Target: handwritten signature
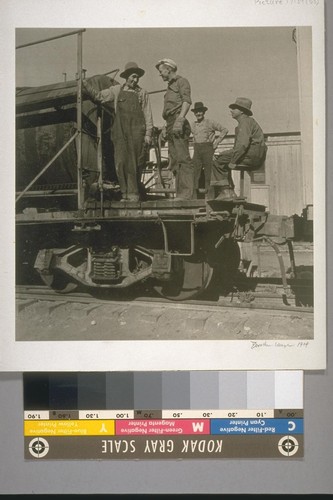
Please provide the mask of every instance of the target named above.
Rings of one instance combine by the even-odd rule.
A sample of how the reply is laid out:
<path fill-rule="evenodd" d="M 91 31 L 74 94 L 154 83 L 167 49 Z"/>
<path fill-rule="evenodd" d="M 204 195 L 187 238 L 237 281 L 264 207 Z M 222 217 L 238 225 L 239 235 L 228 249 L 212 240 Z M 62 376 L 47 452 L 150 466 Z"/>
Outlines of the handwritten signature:
<path fill-rule="evenodd" d="M 279 5 L 309 5 L 318 6 L 319 4 L 319 0 L 254 0 L 255 5 L 262 5 L 266 6 L 268 5 L 272 6 Z"/>
<path fill-rule="evenodd" d="M 250 341 L 251 343 L 251 349 L 266 348 L 266 347 L 287 348 L 306 348 L 310 345 L 308 341 L 301 341 L 294 344 L 279 342 L 280 341 L 270 342 L 265 341 L 261 342 L 255 341 Z"/>

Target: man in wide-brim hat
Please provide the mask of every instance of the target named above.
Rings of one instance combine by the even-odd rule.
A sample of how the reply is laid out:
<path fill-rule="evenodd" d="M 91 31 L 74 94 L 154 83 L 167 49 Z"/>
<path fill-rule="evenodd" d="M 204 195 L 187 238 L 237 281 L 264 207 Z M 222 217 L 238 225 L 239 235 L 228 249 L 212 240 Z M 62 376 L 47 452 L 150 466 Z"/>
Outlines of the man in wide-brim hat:
<path fill-rule="evenodd" d="M 252 102 L 250 99 L 243 97 L 239 97 L 237 98 L 236 98 L 235 102 L 229 105 L 230 110 L 231 109 L 237 109 L 241 111 L 248 116 L 252 116 L 254 114 L 251 110 Z"/>
<path fill-rule="evenodd" d="M 195 115 L 198 112 L 202 112 L 204 113 L 209 109 L 205 106 L 204 106 L 203 102 L 195 102 L 194 106 L 191 110 Z"/>
<path fill-rule="evenodd" d="M 230 104 L 231 116 L 239 123 L 235 129 L 235 139 L 233 148 L 222 152 L 215 160 L 212 172 L 212 180 L 211 184 L 219 191 L 217 199 L 227 199 L 236 197 L 233 189 L 234 185 L 232 180 L 231 171 L 240 165 L 244 165 L 247 170 L 255 170 L 261 167 L 266 158 L 267 148 L 262 128 L 252 116 L 253 114 L 251 109 L 252 105 L 251 99 L 244 97 L 237 97 L 234 103 Z"/>
<path fill-rule="evenodd" d="M 140 197 L 141 174 L 144 164 L 145 150 L 151 143 L 153 127 L 153 120 L 151 106 L 148 93 L 138 85 L 139 80 L 146 72 L 134 62 L 128 62 L 120 75 L 126 82 L 122 85 L 115 85 L 97 92 L 87 80 L 83 81 L 85 91 L 92 100 L 98 103 L 114 103 L 115 117 L 112 127 L 112 140 L 114 147 L 115 168 L 122 196 L 122 200 L 139 201 Z"/>
<path fill-rule="evenodd" d="M 194 173 L 194 183 L 197 194 L 200 198 L 201 177 L 203 173 L 204 180 L 204 188 L 205 196 L 207 195 L 210 187 L 211 177 L 211 173 L 213 165 L 213 154 L 218 145 L 228 133 L 228 129 L 218 122 L 217 121 L 205 118 L 205 114 L 208 109 L 201 101 L 197 101 L 191 110 L 194 114 L 196 119 L 191 125 L 193 140 L 194 151 L 193 155 Z"/>
<path fill-rule="evenodd" d="M 145 71 L 136 64 L 138 63 L 132 62 L 128 62 L 125 66 L 125 67 L 122 73 L 120 73 L 120 77 L 126 79 L 127 81 L 127 79 L 130 75 L 135 74 L 140 78 L 145 74 Z"/>

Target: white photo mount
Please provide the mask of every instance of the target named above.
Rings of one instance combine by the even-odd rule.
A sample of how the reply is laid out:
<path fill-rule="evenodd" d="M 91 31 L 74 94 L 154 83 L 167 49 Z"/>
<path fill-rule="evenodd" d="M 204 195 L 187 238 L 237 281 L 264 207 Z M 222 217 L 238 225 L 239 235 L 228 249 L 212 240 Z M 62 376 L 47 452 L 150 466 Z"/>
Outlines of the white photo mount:
<path fill-rule="evenodd" d="M 72 2 L 65 19 L 57 6 L 52 5 L 52 20 L 47 11 L 48 2 L 30 2 L 29 14 L 20 10 L 18 2 L 5 2 L 2 30 L 1 46 L 6 49 L 4 64 L 5 69 L 1 84 L 4 96 L 7 128 L 5 132 L 5 167 L 1 172 L 2 184 L 9 186 L 2 200 L 2 212 L 8 214 L 1 248 L 6 264 L 1 271 L 3 300 L 0 314 L 4 326 L 1 338 L 0 371 L 85 371 L 200 370 L 272 370 L 317 370 L 326 368 L 326 289 L 325 218 L 325 77 L 324 54 L 324 2 L 318 1 L 300 3 L 284 0 L 275 4 L 257 0 L 245 3 L 228 1 L 210 2 L 209 8 L 203 8 L 198 1 L 191 1 L 192 7 L 176 5 L 185 14 L 179 16 L 182 25 L 175 24 L 172 14 L 172 5 L 157 8 L 151 3 L 126 2 L 107 16 L 109 2 L 99 2 L 103 14 L 91 13 L 87 2 Z M 16 341 L 15 336 L 15 277 L 14 182 L 8 180 L 8 172 L 14 173 L 15 157 L 14 95 L 15 78 L 21 77 L 20 71 L 15 73 L 15 35 L 18 39 L 21 31 L 46 29 L 45 33 L 56 30 L 73 31 L 81 28 L 83 22 L 87 28 L 87 38 L 103 31 L 106 35 L 91 55 L 91 46 L 85 49 L 91 58 L 100 61 L 96 66 L 97 71 L 107 60 L 102 50 L 108 40 L 107 32 L 131 29 L 150 29 L 169 30 L 170 40 L 174 40 L 181 30 L 222 30 L 252 30 L 255 34 L 268 27 L 296 27 L 299 43 L 295 48 L 298 52 L 298 67 L 295 73 L 298 77 L 302 161 L 304 165 L 304 200 L 309 206 L 313 198 L 314 258 L 314 339 L 260 341 L 248 340 L 170 340 L 72 341 Z M 218 111 L 224 113 L 228 103 L 235 98 L 236 89 L 227 87 L 228 75 L 235 70 L 215 55 L 216 47 L 210 52 L 210 58 L 189 52 L 192 57 L 189 64 L 185 48 L 182 62 L 181 49 L 175 44 L 172 49 L 184 69 L 196 68 L 194 72 L 200 74 L 203 66 L 210 68 L 202 80 L 195 81 L 196 92 L 203 92 L 210 78 L 214 80 L 217 96 L 224 103 Z M 270 51 L 257 43 L 257 59 L 266 56 L 266 64 L 260 65 L 262 72 L 256 75 L 258 85 L 265 93 L 262 116 L 265 121 L 278 98 L 278 86 L 271 86 L 268 93 L 266 81 L 270 58 Z M 165 55 L 169 48 L 164 46 L 149 52 L 150 58 L 145 83 L 151 78 L 152 87 L 159 80 L 154 65 L 155 60 Z M 138 58 L 149 49 L 144 44 L 151 44 L 151 39 L 142 40 L 139 51 L 128 37 L 129 45 L 126 53 Z M 312 61 L 312 86 L 307 77 L 309 70 L 308 64 L 310 50 Z M 251 67 L 244 67 L 245 81 L 250 77 Z M 247 84 L 240 86 L 238 76 L 237 91 L 248 90 Z M 161 104 L 156 104 L 156 119 L 160 120 L 158 113 Z M 271 53 L 275 55 L 279 48 L 271 47 Z M 80 27 L 76 16 L 80 8 Z M 311 41 L 306 34 L 311 27 Z M 123 67 L 126 61 L 122 59 L 119 64 Z"/>

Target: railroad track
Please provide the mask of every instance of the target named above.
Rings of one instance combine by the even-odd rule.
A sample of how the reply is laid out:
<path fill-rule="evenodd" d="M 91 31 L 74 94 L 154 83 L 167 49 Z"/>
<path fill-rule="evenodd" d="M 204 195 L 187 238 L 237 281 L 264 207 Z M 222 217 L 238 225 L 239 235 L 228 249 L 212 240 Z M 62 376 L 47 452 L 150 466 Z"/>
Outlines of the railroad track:
<path fill-rule="evenodd" d="M 46 340 L 64 341 L 69 340 L 110 340 L 114 341 L 125 340 L 255 340 L 312 339 L 314 334 L 314 320 L 312 307 L 297 307 L 293 305 L 294 301 L 293 295 L 280 286 L 263 285 L 254 292 L 235 290 L 233 294 L 214 300 L 190 300 L 178 302 L 150 296 L 125 298 L 116 301 L 109 296 L 95 297 L 85 293 L 59 294 L 43 286 L 16 286 L 16 339 L 25 341 Z M 284 301 L 281 294 L 285 294 Z"/>
<path fill-rule="evenodd" d="M 291 290 L 287 291 L 281 285 L 275 284 L 258 284 L 255 291 L 249 290 L 236 290 L 226 296 L 220 296 L 217 301 L 200 299 L 177 302 L 153 296 L 141 297 L 136 297 L 130 300 L 116 300 L 107 293 L 101 296 L 96 297 L 84 292 L 71 293 L 70 295 L 57 293 L 45 286 L 20 285 L 16 287 L 16 298 L 19 306 L 26 307 L 37 301 L 43 301 L 63 303 L 75 303 L 95 305 L 104 305 L 109 303 L 115 306 L 134 305 L 156 307 L 167 307 L 194 310 L 198 308 L 209 310 L 215 310 L 222 307 L 231 308 L 251 309 L 293 312 L 313 313 L 313 307 L 309 306 L 295 305 L 295 295 Z"/>

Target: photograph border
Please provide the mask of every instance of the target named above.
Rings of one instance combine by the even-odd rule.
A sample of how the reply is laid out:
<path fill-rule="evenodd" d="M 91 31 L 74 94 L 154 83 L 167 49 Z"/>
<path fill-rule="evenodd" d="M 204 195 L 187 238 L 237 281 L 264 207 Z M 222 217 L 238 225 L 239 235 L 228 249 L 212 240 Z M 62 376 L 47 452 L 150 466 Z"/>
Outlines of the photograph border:
<path fill-rule="evenodd" d="M 109 1 L 97 0 L 99 7 L 92 14 L 90 2 L 73 0 L 65 15 L 62 6 L 47 1 L 25 0 L 26 9 L 22 9 L 22 2 L 5 1 L 0 47 L 5 49 L 4 68 L 1 83 L 4 94 L 4 110 L 8 126 L 4 132 L 5 160 L 1 175 L 2 185 L 9 186 L 3 198 L 3 212 L 9 215 L 4 229 L 6 235 L 1 244 L 5 267 L 1 272 L 4 292 L 1 314 L 5 327 L 0 343 L 0 371 L 110 371 L 175 370 L 239 370 L 288 369 L 317 370 L 326 368 L 326 255 L 325 162 L 325 55 L 324 2 L 320 0 L 300 2 L 284 0 L 275 3 L 258 0 L 249 1 L 245 7 L 243 0 L 238 0 L 239 6 L 237 10 L 235 0 L 214 0 L 209 3 L 209 9 L 196 0 L 181 5 L 173 0 L 165 6 L 156 6 L 153 1 L 139 2 L 124 0 L 120 9 L 111 9 Z M 313 42 L 313 83 L 314 163 L 316 170 L 314 177 L 314 337 L 305 347 L 296 340 L 280 341 L 254 350 L 250 340 L 232 341 L 117 341 L 15 342 L 15 293 L 13 280 L 15 265 L 14 261 L 15 235 L 13 207 L 13 195 L 15 191 L 13 179 L 8 180 L 8 171 L 14 171 L 15 158 L 13 145 L 15 141 L 15 127 L 13 110 L 15 106 L 14 88 L 15 64 L 15 27 L 83 27 L 152 27 L 253 26 L 312 26 Z M 175 8 L 178 13 L 176 22 L 174 16 Z"/>

